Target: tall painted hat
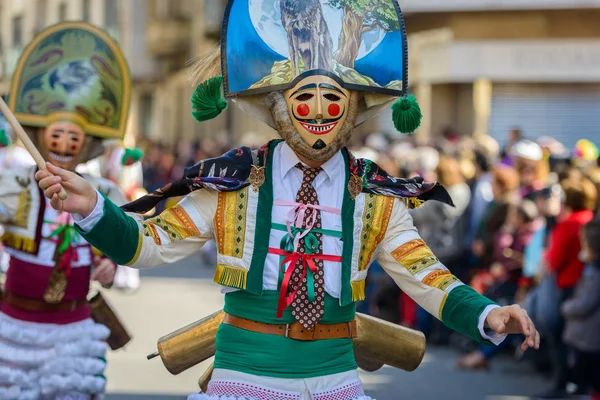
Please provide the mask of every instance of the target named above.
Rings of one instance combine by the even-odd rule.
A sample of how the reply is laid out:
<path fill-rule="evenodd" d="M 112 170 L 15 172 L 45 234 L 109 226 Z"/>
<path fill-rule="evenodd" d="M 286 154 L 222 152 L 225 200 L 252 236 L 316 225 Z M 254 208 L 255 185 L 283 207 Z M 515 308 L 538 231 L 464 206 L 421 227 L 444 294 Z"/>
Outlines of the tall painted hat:
<path fill-rule="evenodd" d="M 364 103 L 360 105 L 357 125 L 381 111 L 396 99 L 401 98 L 394 106 L 394 121 L 399 130 L 408 133 L 417 128 L 421 118 L 419 109 L 413 97 L 407 97 L 408 77 L 408 62 L 406 34 L 402 12 L 396 0 L 379 0 L 375 3 L 361 0 L 229 0 L 225 13 L 221 41 L 221 59 L 223 92 L 226 98 L 232 98 L 242 108 L 258 116 L 270 125 L 275 126 L 266 110 L 260 110 L 261 104 L 255 100 L 257 95 L 290 89 L 299 81 L 310 75 L 327 75 L 347 89 L 363 92 Z"/>
<path fill-rule="evenodd" d="M 26 47 L 18 63 L 13 77 L 9 97 L 9 106 L 21 124 L 30 127 L 43 127 L 59 120 L 67 120 L 80 125 L 86 134 L 104 139 L 120 139 L 124 137 L 130 101 L 131 80 L 128 67 L 119 46 L 103 30 L 84 22 L 67 22 L 55 25 L 44 30 Z"/>

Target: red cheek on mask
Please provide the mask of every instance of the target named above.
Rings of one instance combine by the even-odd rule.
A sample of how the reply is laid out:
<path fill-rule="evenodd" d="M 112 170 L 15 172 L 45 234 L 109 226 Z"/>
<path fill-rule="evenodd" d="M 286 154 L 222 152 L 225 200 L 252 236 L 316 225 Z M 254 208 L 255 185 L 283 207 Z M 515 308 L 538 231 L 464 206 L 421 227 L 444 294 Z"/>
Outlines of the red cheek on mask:
<path fill-rule="evenodd" d="M 51 144 L 52 148 L 56 148 L 58 145 L 58 143 L 53 141 L 52 143 L 51 141 Z"/>
<path fill-rule="evenodd" d="M 310 108 L 308 105 L 304 104 L 300 104 L 297 108 L 297 112 L 299 116 L 306 117 L 310 112 Z"/>
<path fill-rule="evenodd" d="M 72 145 L 71 147 L 71 151 L 76 151 L 77 147 L 76 145 Z"/>
<path fill-rule="evenodd" d="M 328 107 L 328 112 L 330 116 L 334 117 L 339 115 L 340 111 L 340 106 L 336 104 L 330 104 Z"/>

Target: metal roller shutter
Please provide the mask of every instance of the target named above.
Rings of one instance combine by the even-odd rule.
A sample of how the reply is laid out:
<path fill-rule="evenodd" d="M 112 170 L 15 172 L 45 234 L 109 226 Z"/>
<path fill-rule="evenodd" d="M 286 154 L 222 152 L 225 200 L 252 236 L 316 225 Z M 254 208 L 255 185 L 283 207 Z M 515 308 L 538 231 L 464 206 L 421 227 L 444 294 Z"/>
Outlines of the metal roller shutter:
<path fill-rule="evenodd" d="M 515 127 L 522 128 L 525 137 L 534 140 L 541 136 L 551 136 L 562 142 L 568 149 L 573 149 L 576 141 L 582 138 L 586 138 L 600 145 L 600 84 L 494 84 L 489 132 L 502 146 L 506 142 L 509 130 Z"/>

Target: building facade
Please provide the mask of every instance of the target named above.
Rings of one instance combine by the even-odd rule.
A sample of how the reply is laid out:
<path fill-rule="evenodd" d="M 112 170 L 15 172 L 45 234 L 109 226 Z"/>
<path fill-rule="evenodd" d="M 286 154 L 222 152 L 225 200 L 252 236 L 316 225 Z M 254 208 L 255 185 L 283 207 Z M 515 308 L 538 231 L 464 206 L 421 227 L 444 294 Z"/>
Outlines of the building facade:
<path fill-rule="evenodd" d="M 508 0 L 498 1 L 476 0 L 401 0 L 409 35 L 411 90 L 418 96 L 425 118 L 419 137 L 423 140 L 433 137 L 448 127 L 464 133 L 478 135 L 489 134 L 503 144 L 509 130 L 514 127 L 521 128 L 527 137 L 552 136 L 572 147 L 579 138 L 588 138 L 598 143 L 600 136 L 600 0 Z"/>
<path fill-rule="evenodd" d="M 187 74 L 187 66 L 190 61 L 210 49 L 219 39 L 222 17 L 227 0 L 0 0 L 0 95 L 7 95 L 12 74 L 21 52 L 39 31 L 60 21 L 84 20 L 103 28 L 118 41 L 123 50 L 129 65 L 133 82 L 131 111 L 128 126 L 127 145 L 133 145 L 136 139 L 147 138 L 168 145 L 174 145 L 181 137 L 191 143 L 204 138 L 227 138 L 236 142 L 248 132 L 254 132 L 266 138 L 274 136 L 272 130 L 232 106 L 215 120 L 199 124 L 192 119 L 190 101 L 192 90 Z"/>

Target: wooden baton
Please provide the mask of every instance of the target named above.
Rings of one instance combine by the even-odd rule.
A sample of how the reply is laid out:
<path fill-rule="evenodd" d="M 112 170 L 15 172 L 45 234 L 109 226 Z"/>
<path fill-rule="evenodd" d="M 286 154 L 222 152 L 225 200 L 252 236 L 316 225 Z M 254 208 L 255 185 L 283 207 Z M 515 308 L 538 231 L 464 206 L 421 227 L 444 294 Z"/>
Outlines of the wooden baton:
<path fill-rule="evenodd" d="M 4 116 L 12 128 L 16 135 L 22 142 L 26 149 L 35 161 L 39 169 L 47 172 L 51 175 L 49 171 L 47 171 L 46 162 L 27 134 L 14 115 L 2 97 L 0 95 L 0 111 Z M 67 199 L 67 192 L 62 187 L 58 197 L 63 201 Z"/>

